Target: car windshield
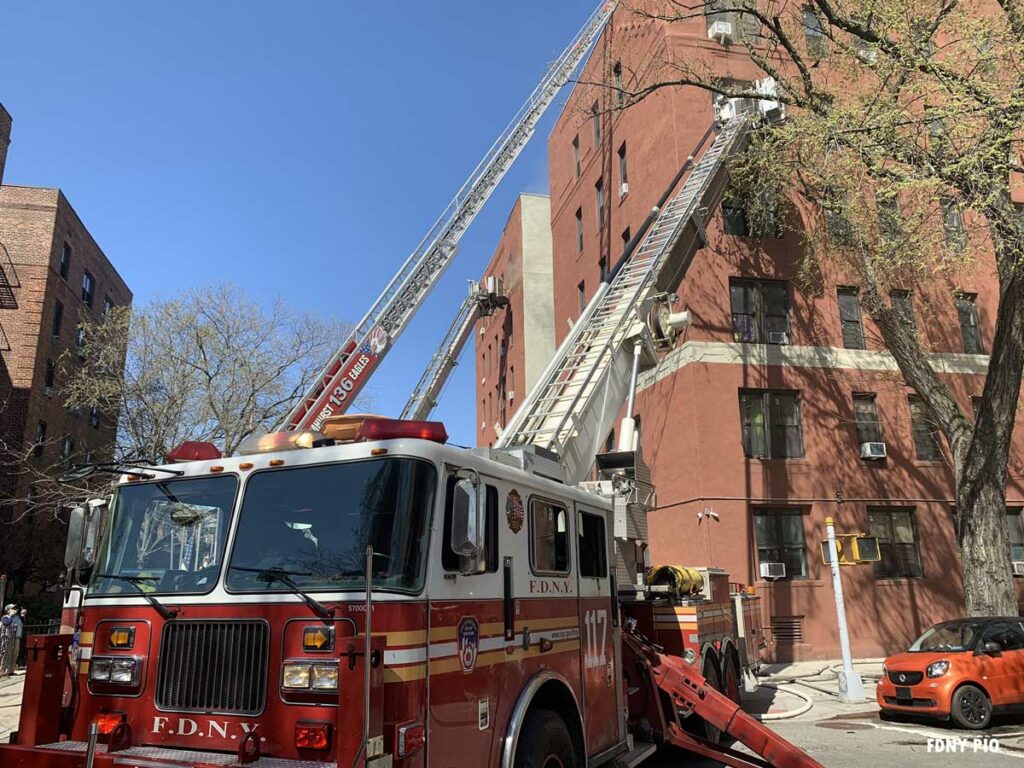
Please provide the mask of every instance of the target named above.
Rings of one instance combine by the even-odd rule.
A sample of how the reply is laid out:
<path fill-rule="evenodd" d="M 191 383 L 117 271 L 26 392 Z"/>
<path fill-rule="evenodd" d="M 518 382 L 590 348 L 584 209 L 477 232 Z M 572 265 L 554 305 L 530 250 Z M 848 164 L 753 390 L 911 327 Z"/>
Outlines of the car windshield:
<path fill-rule="evenodd" d="M 957 652 L 973 650 L 978 636 L 985 624 L 978 621 L 959 621 L 946 623 L 934 626 L 928 630 L 910 646 L 909 652 Z"/>
<path fill-rule="evenodd" d="M 226 581 L 232 591 L 289 591 L 296 587 L 306 591 L 365 589 L 365 554 L 367 546 L 374 546 L 373 586 L 415 592 L 422 587 L 431 506 L 435 495 L 436 471 L 432 465 L 415 459 L 391 458 L 265 471 L 253 475 L 247 483 Z"/>
<path fill-rule="evenodd" d="M 160 594 L 209 592 L 216 582 L 238 485 L 237 478 L 227 475 L 214 477 L 190 478 L 123 486 L 118 489 L 112 504 L 110 534 L 100 553 L 89 590 L 93 594 L 128 594 L 143 591 Z"/>

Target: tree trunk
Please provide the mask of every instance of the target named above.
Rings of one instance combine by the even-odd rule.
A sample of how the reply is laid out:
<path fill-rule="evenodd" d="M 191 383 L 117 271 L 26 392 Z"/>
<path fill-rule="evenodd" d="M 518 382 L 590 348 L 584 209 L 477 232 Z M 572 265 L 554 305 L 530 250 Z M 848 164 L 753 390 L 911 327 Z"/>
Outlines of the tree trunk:
<path fill-rule="evenodd" d="M 960 526 L 960 538 L 966 614 L 972 616 L 1015 616 L 1019 614 L 1010 565 L 1010 555 L 1005 517 L 1005 475 L 996 475 L 986 468 L 974 478 L 976 493 L 969 499 L 966 493 L 958 492 L 957 497 Z"/>

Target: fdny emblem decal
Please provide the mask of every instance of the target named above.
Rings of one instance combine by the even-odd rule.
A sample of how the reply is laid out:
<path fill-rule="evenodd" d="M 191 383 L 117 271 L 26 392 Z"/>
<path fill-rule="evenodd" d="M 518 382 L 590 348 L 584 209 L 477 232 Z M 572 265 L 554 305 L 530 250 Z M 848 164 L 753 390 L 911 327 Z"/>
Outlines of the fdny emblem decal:
<path fill-rule="evenodd" d="M 479 625 L 476 619 L 472 617 L 466 617 L 461 620 L 458 627 L 458 647 L 461 666 L 464 673 L 471 673 L 475 668 L 479 650 Z"/>
<path fill-rule="evenodd" d="M 510 530 L 514 533 L 518 533 L 522 528 L 525 517 L 524 507 L 522 498 L 516 490 L 512 489 L 508 495 L 506 503 L 506 516 Z"/>

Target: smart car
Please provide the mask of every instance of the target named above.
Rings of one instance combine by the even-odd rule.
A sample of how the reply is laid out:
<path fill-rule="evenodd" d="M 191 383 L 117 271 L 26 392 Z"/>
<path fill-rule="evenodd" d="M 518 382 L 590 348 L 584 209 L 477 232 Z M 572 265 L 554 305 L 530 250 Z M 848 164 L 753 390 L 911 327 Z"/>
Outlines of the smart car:
<path fill-rule="evenodd" d="M 926 631 L 906 651 L 887 658 L 883 667 L 883 676 L 876 688 L 877 701 L 884 715 L 911 715 L 950 719 L 960 728 L 975 730 L 987 728 L 995 710 L 1024 704 L 1024 624 L 1020 617 L 960 618 L 937 624 Z"/>

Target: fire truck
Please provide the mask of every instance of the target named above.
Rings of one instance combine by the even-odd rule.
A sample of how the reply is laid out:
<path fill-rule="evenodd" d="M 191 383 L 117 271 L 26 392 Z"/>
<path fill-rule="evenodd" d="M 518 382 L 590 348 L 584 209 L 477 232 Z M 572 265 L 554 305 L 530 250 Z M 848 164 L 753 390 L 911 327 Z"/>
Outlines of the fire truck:
<path fill-rule="evenodd" d="M 451 258 L 458 235 L 503 174 L 557 88 L 547 78 L 453 204 L 457 212 L 416 251 L 281 430 L 247 440 L 236 456 L 223 457 L 213 444 L 185 443 L 162 466 L 107 466 L 119 475 L 114 495 L 74 508 L 69 529 L 66 634 L 31 637 L 20 722 L 8 745 L 0 745 L 0 765 L 39 768 L 227 766 L 377 768 L 561 768 L 640 765 L 659 749 L 676 747 L 740 767 L 816 768 L 818 763 L 743 712 L 739 705 L 744 676 L 756 661 L 761 625 L 757 599 L 714 568 L 648 567 L 647 516 L 655 495 L 631 416 L 639 371 L 655 364 L 687 317 L 671 311 L 674 291 L 703 241 L 704 211 L 715 209 L 727 180 L 726 160 L 745 146 L 749 130 L 782 117 L 769 83 L 759 84 L 757 98 L 720 104 L 718 124 L 706 134 L 574 326 L 493 449 L 452 447 L 440 421 L 345 415 L 348 404 Z M 574 71 L 615 6 L 605 2 L 553 67 L 561 76 Z M 453 358 L 449 348 L 423 378 L 410 408 L 427 413 Z M 485 286 L 467 306 L 480 313 L 500 304 L 499 292 Z M 445 344 L 461 346 L 468 324 L 461 312 Z M 603 451 L 605 438 L 618 422 L 618 445 Z"/>

